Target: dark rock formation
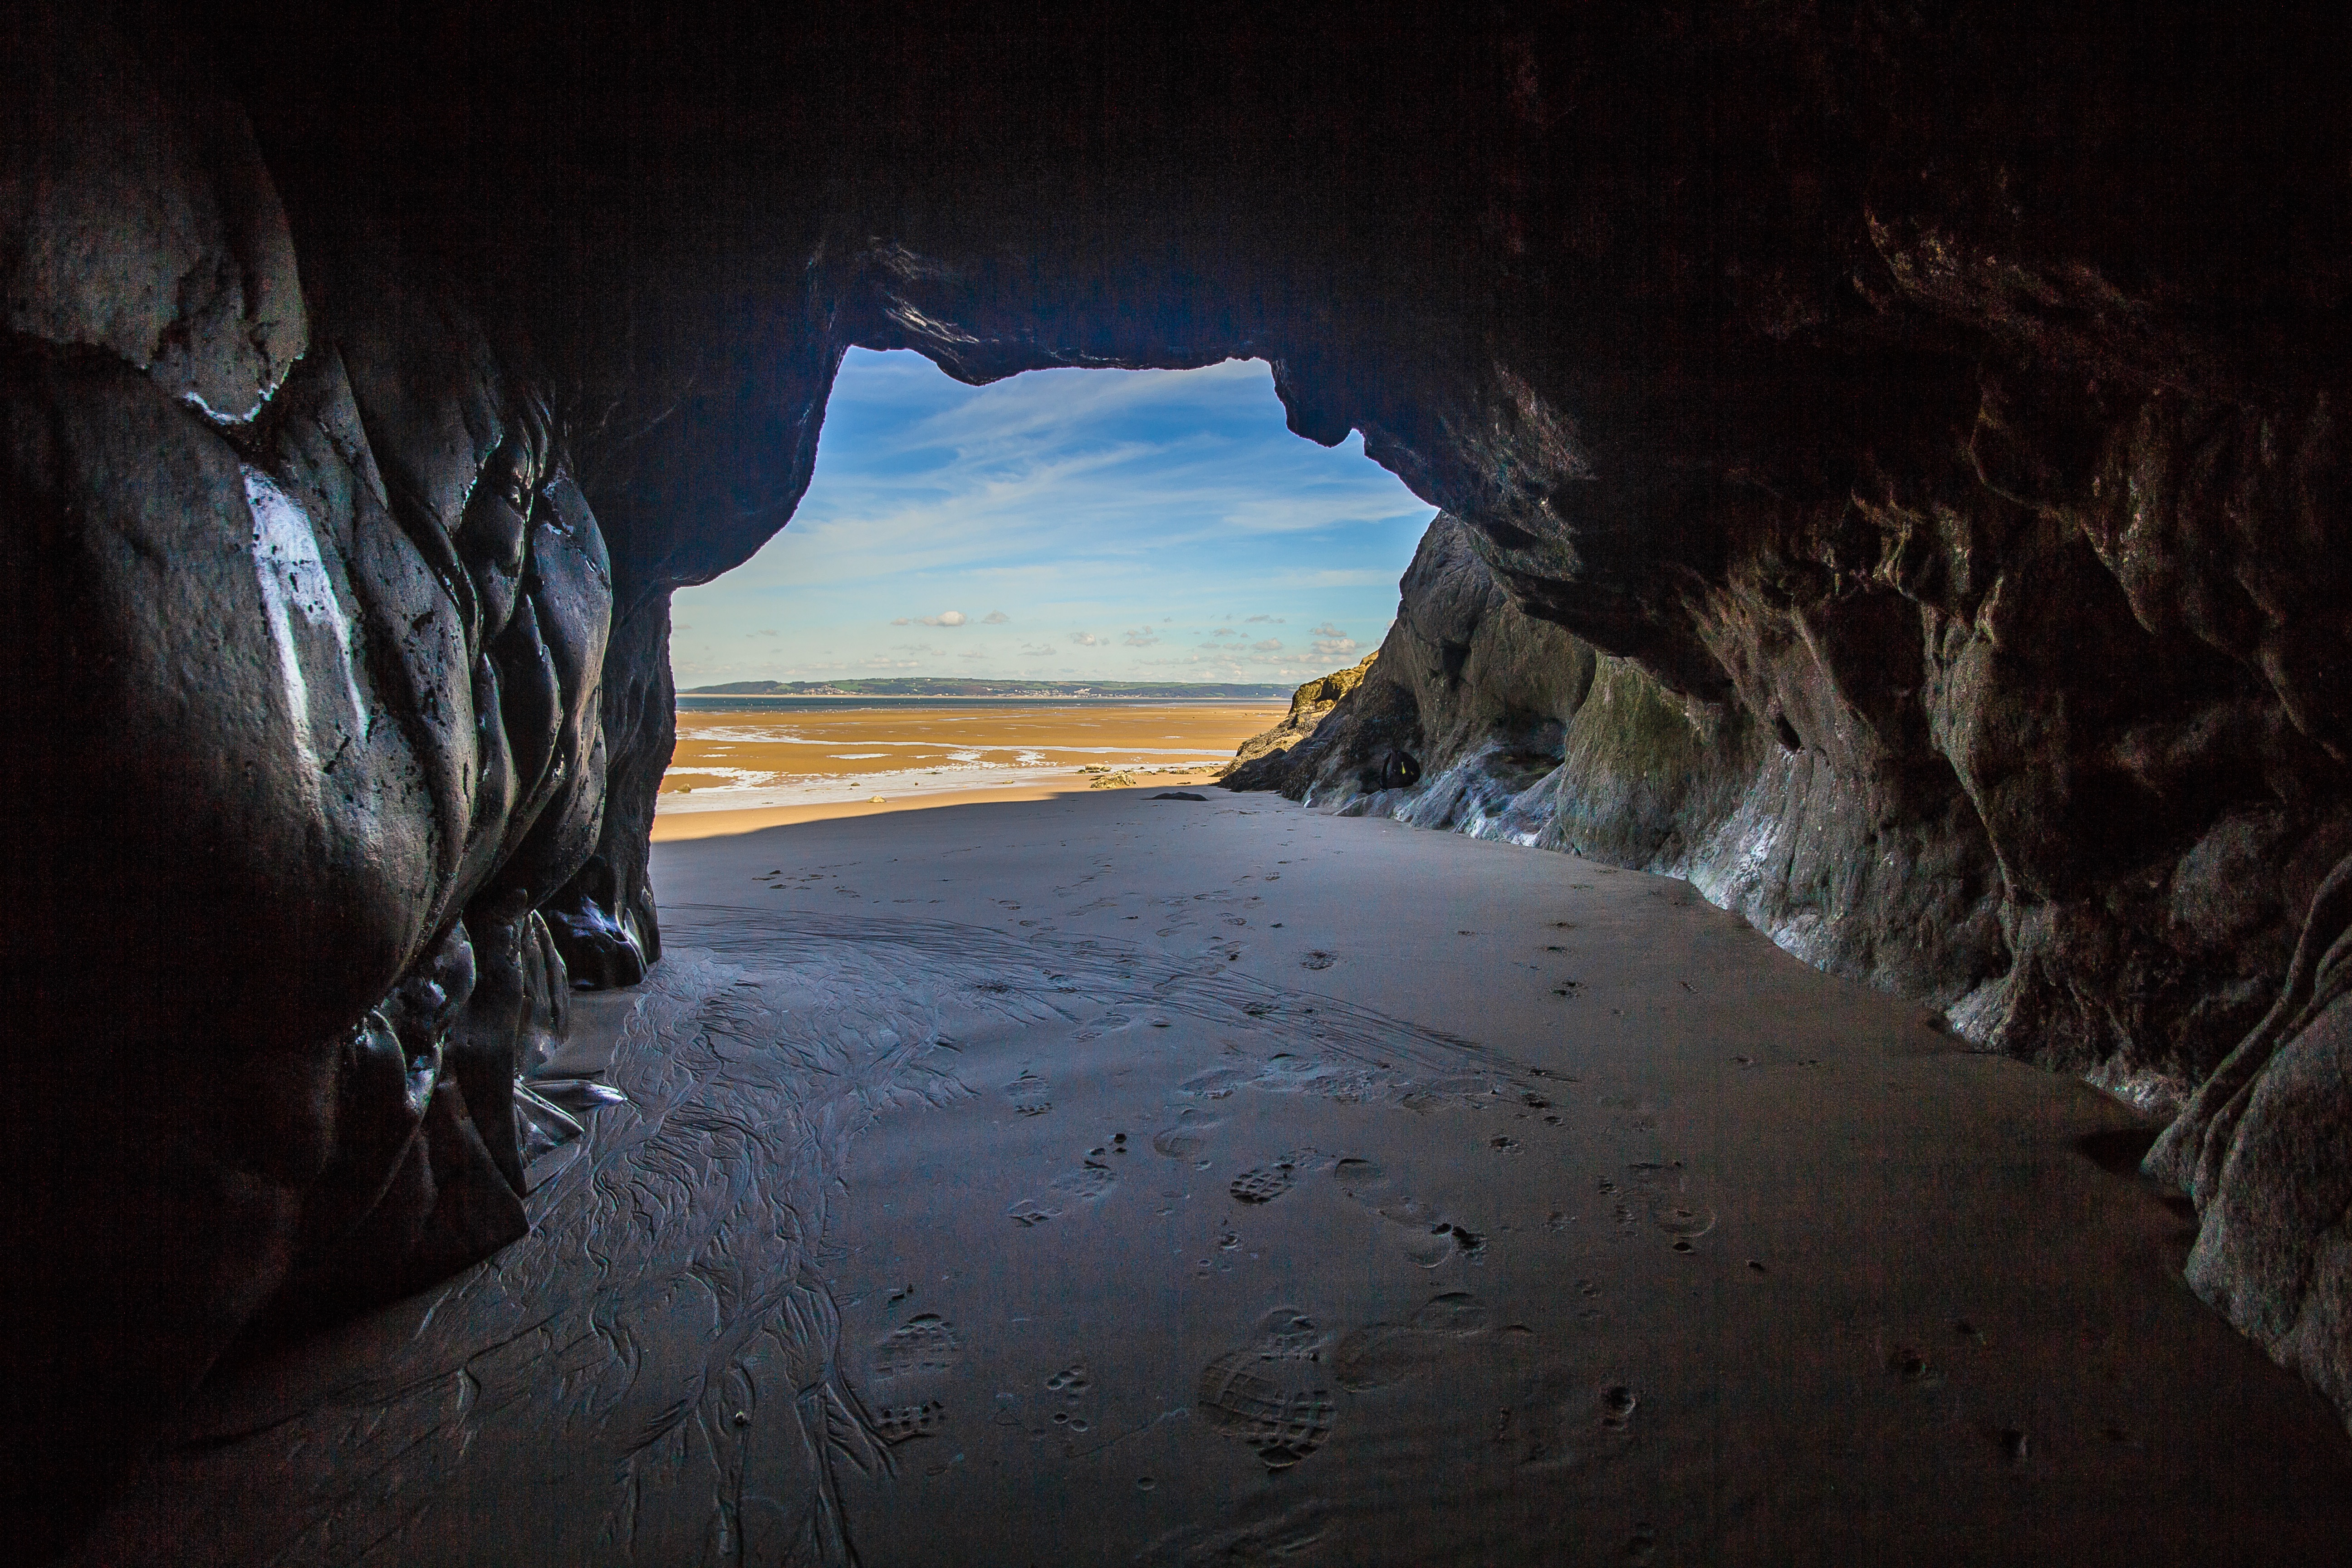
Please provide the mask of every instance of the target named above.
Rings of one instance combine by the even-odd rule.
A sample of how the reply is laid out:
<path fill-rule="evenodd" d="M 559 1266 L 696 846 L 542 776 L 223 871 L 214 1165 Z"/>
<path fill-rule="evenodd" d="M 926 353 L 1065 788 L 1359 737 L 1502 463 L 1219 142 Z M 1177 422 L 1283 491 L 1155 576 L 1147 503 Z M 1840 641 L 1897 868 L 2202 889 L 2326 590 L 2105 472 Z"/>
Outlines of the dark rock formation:
<path fill-rule="evenodd" d="M 596 843 L 606 776 L 597 697 L 613 597 L 604 545 L 543 403 L 429 273 L 393 267 L 394 244 L 346 234 L 299 247 L 239 110 L 140 59 L 117 33 L 60 12 L 26 19 L 6 61 L 0 201 L 9 329 L 0 384 L 0 580 L 6 587 L 0 775 L 17 807 L 0 828 L 16 924 L 5 966 L 20 1016 L 7 1041 L 5 1256 L 11 1540 L 22 1551 L 55 1539 L 23 1518 L 71 1519 L 134 1451 L 145 1421 L 250 1328 L 349 1311 L 440 1278 L 523 1234 L 514 1079 L 562 1006 L 564 970 L 534 909 L 566 881 Z"/>
<path fill-rule="evenodd" d="M 570 966 L 590 984 L 625 984 L 659 951 L 644 836 L 670 738 L 667 595 L 740 563 L 787 520 L 809 479 L 826 389 L 847 344 L 914 348 L 971 382 L 1035 367 L 1269 360 L 1295 431 L 1365 448 L 1445 511 L 1376 672 L 1288 764 L 1326 790 L 1685 873 L 1813 959 L 1936 1000 L 1972 1038 L 2171 1106 L 2250 1039 L 2167 1149 L 2210 1216 L 2197 1287 L 2339 1394 L 2345 1262 L 2330 1242 L 2352 1097 L 2315 1065 L 2332 1046 L 2333 904 L 2314 895 L 2351 846 L 2344 384 L 2352 252 L 2352 107 L 2336 80 L 2352 21 L 2327 7 L 1757 5 L 1187 10 L 815 7 L 648 23 L 635 11 L 127 5 L 85 14 L 12 6 L 0 44 L 0 552 L 5 585 L 8 976 L 25 1013 L 9 1043 L 10 1424 L 45 1436 L 11 1484 L 69 1512 L 156 1409 L 295 1281 L 295 1316 L 403 1288 L 512 1229 L 512 1080 Z"/>
<path fill-rule="evenodd" d="M 1244 742 L 1234 758 L 1217 776 L 1227 787 L 1240 789 L 1264 788 L 1281 775 L 1281 760 L 1291 749 L 1311 735 L 1344 696 L 1358 688 L 1379 656 L 1377 649 L 1353 667 L 1309 681 L 1297 688 L 1284 721 Z"/>

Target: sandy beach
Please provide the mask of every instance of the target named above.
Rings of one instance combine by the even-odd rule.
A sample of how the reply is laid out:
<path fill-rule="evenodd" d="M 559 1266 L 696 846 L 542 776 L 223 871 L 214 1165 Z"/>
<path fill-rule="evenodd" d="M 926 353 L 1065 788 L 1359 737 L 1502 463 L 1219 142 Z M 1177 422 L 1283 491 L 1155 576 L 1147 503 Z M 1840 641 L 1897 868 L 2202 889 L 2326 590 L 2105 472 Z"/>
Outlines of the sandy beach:
<path fill-rule="evenodd" d="M 628 1096 L 533 1167 L 532 1236 L 428 1296 L 225 1370 L 80 1560 L 313 1563 L 1831 1563 L 2320 1562 L 2339 1548 L 2352 1447 L 2326 1405 L 2193 1299 L 2177 1278 L 2192 1222 L 2131 1171 L 2152 1130 L 2082 1083 L 1959 1049 L 1912 1007 L 1807 968 L 1676 881 L 1208 788 L 1195 803 L 1134 789 L 871 816 L 660 844 L 655 860 L 667 954 L 639 992 L 592 999 L 572 1056 Z"/>
<path fill-rule="evenodd" d="M 872 807 L 917 808 L 954 802 L 1039 800 L 1125 774 L 1119 782 L 1173 784 L 1206 779 L 1231 760 L 1239 744 L 1281 719 L 1284 704 L 982 700 L 890 702 L 808 699 L 726 709 L 698 703 L 680 707 L 677 748 L 660 787 L 655 838 L 695 837 L 867 813 Z"/>

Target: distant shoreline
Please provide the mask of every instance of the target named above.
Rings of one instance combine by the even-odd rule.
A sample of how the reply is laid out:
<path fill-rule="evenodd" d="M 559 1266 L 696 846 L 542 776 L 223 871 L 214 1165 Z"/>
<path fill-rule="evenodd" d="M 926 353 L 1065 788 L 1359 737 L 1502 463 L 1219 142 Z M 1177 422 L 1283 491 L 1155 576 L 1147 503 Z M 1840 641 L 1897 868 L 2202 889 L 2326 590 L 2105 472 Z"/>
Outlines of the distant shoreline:
<path fill-rule="evenodd" d="M 1166 698 L 1126 695 L 1057 696 L 995 696 L 852 694 L 832 695 L 783 695 L 678 693 L 675 703 L 679 711 L 706 712 L 873 708 L 1006 708 L 1079 706 L 1124 707 L 1227 707 L 1282 709 L 1289 696 L 1262 696 Z"/>
<path fill-rule="evenodd" d="M 793 682 L 743 681 L 684 689 L 677 694 L 680 702 L 696 699 L 698 707 L 709 702 L 760 699 L 847 700 L 927 700 L 1212 702 L 1288 701 L 1294 686 L 1259 683 L 994 681 L 948 678 L 893 678 L 862 680 Z"/>

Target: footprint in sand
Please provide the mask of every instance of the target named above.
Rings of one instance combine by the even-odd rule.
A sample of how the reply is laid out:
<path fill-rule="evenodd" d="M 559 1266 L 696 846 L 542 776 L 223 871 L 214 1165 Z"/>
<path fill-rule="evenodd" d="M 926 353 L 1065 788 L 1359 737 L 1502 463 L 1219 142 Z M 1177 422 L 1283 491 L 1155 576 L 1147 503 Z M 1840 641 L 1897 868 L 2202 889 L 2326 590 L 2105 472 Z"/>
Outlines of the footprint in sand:
<path fill-rule="evenodd" d="M 1420 1332 L 1463 1339 L 1482 1332 L 1489 1326 L 1490 1315 L 1485 1303 L 1468 1291 L 1448 1291 L 1433 1297 L 1413 1316 L 1410 1325 Z"/>
<path fill-rule="evenodd" d="M 1486 1304 L 1470 1292 L 1454 1291 L 1433 1296 L 1405 1325 L 1374 1323 L 1350 1332 L 1339 1341 L 1333 1356 L 1334 1376 L 1343 1389 L 1355 1393 L 1392 1384 L 1430 1367 L 1450 1345 L 1485 1333 L 1491 1320 Z"/>
<path fill-rule="evenodd" d="M 1080 1169 L 1055 1177 L 1049 1184 L 1055 1192 L 1075 1200 L 1097 1201 L 1107 1195 L 1116 1184 L 1116 1177 L 1109 1168 L 1088 1160 Z"/>
<path fill-rule="evenodd" d="M 1045 1379 L 1045 1385 L 1048 1393 L 1061 1401 L 1063 1407 L 1051 1412 L 1048 1418 L 1052 1425 L 1065 1428 L 1067 1433 L 1082 1435 L 1090 1430 L 1092 1424 L 1081 1412 L 1087 1393 L 1093 1385 L 1089 1370 L 1083 1362 L 1076 1362 Z"/>
<path fill-rule="evenodd" d="M 1654 1222 L 1667 1234 L 1685 1240 L 1702 1236 L 1713 1228 L 1717 1219 L 1711 1209 L 1676 1200 L 1661 1203 L 1653 1212 Z"/>
<path fill-rule="evenodd" d="M 1254 1449 L 1269 1470 L 1286 1470 L 1300 1463 L 1328 1438 L 1335 1413 L 1335 1397 L 1323 1384 L 1321 1356 L 1330 1339 L 1309 1318 L 1291 1308 L 1277 1308 L 1261 1321 L 1259 1336 L 1250 1347 L 1219 1355 L 1202 1371 L 1196 1392 L 1195 1408 L 1213 1431 L 1242 1440 Z"/>
<path fill-rule="evenodd" d="M 1324 1349 L 1330 1343 L 1331 1336 L 1304 1314 L 1286 1307 L 1275 1309 L 1260 1320 L 1258 1337 L 1253 1348 L 1264 1358 L 1318 1361 Z"/>
<path fill-rule="evenodd" d="M 951 1324 L 936 1314 L 920 1314 L 897 1329 L 877 1343 L 875 1362 L 876 1376 L 887 1379 L 915 1373 L 947 1370 L 960 1359 L 961 1347 Z"/>
<path fill-rule="evenodd" d="M 1318 950 L 1310 952 L 1300 960 L 1301 967 L 1313 971 L 1328 970 L 1338 962 L 1337 955 Z"/>
<path fill-rule="evenodd" d="M 1058 1216 L 1060 1210 L 1039 1203 L 1035 1200 L 1024 1198 L 1008 1209 L 1008 1216 L 1024 1228 L 1030 1228 Z"/>
<path fill-rule="evenodd" d="M 1156 1133 L 1151 1141 L 1155 1152 L 1172 1160 L 1190 1161 L 1197 1157 L 1206 1144 L 1210 1131 L 1222 1124 L 1222 1119 L 1204 1115 L 1189 1109 L 1180 1114 L 1176 1124 Z"/>
<path fill-rule="evenodd" d="M 1458 1257 L 1477 1262 L 1483 1254 L 1487 1237 L 1451 1219 L 1433 1205 L 1418 1199 L 1392 1195 L 1388 1173 L 1372 1160 L 1350 1156 L 1339 1159 L 1332 1167 L 1333 1176 L 1346 1194 L 1396 1227 L 1393 1235 L 1407 1258 L 1423 1268 L 1435 1268 Z"/>
<path fill-rule="evenodd" d="M 1395 1384 L 1433 1364 L 1440 1346 L 1433 1337 L 1392 1324 L 1373 1324 L 1349 1332 L 1338 1343 L 1334 1357 L 1334 1379 L 1348 1392 L 1360 1392 Z"/>
<path fill-rule="evenodd" d="M 1254 1075 L 1250 1071 L 1228 1067 L 1212 1068 L 1179 1086 L 1179 1092 L 1213 1100 L 1229 1098 L 1237 1086 L 1249 1081 Z"/>
<path fill-rule="evenodd" d="M 1053 1110 L 1049 1084 L 1043 1079 L 1024 1071 L 1019 1078 L 1003 1087 L 1003 1091 L 1016 1112 L 1024 1116 L 1042 1115 Z"/>
<path fill-rule="evenodd" d="M 877 1434 L 885 1444 L 894 1446 L 915 1439 L 937 1435 L 946 1426 L 946 1410 L 940 1401 L 933 1400 L 922 1404 L 878 1410 L 874 1413 L 874 1425 Z"/>
<path fill-rule="evenodd" d="M 1297 1181 L 1297 1165 L 1293 1158 L 1286 1157 L 1244 1171 L 1232 1181 L 1228 1190 L 1236 1202 L 1251 1205 L 1260 1205 L 1271 1202 L 1289 1191 Z"/>

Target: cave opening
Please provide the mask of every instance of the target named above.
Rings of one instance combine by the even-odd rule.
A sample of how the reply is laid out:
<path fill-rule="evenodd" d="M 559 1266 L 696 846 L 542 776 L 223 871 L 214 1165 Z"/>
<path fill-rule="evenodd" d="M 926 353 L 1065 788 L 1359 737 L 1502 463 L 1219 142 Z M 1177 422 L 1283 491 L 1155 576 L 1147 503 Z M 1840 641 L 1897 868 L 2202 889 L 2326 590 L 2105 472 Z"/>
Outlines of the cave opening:
<path fill-rule="evenodd" d="M 1040 370 L 977 387 L 949 378 L 918 353 L 850 349 L 830 389 L 810 485 L 791 522 L 741 566 L 673 597 L 671 658 L 681 702 L 677 749 L 665 775 L 662 811 L 701 813 L 840 801 L 938 802 L 963 790 L 1214 773 L 1244 741 L 1278 720 L 1300 682 L 1358 664 L 1388 633 L 1399 579 L 1429 522 L 1432 510 L 1364 456 L 1360 434 L 1325 448 L 1289 431 L 1266 364 L 1243 359 L 1187 371 Z M 797 729 L 772 722 L 783 708 L 798 709 Z"/>
<path fill-rule="evenodd" d="M 0 1155 L 6 1529 L 36 1556 L 205 1562 L 1721 1561 L 2203 1561 L 2233 1538 L 2325 1561 L 2352 1495 L 2352 800 L 2343 379 L 2352 357 L 2352 195 L 2342 7 L 1734 5 L 1152 7 L 751 6 L 672 25 L 635 7 L 167 5 L 20 6 L 0 41 L 0 737 L 11 1094 Z M 1375 667 L 1302 689 L 1276 746 L 1211 791 L 1108 791 L 653 843 L 677 684 L 768 678 L 704 636 L 811 487 L 836 368 L 863 350 L 916 352 L 964 384 L 1264 363 L 1291 431 L 1361 448 L 1431 507 Z M 859 659 L 948 657 L 1033 612 L 908 574 L 908 599 L 865 602 Z M 1160 656 L 1145 608 L 1039 602 L 1055 651 Z"/>

